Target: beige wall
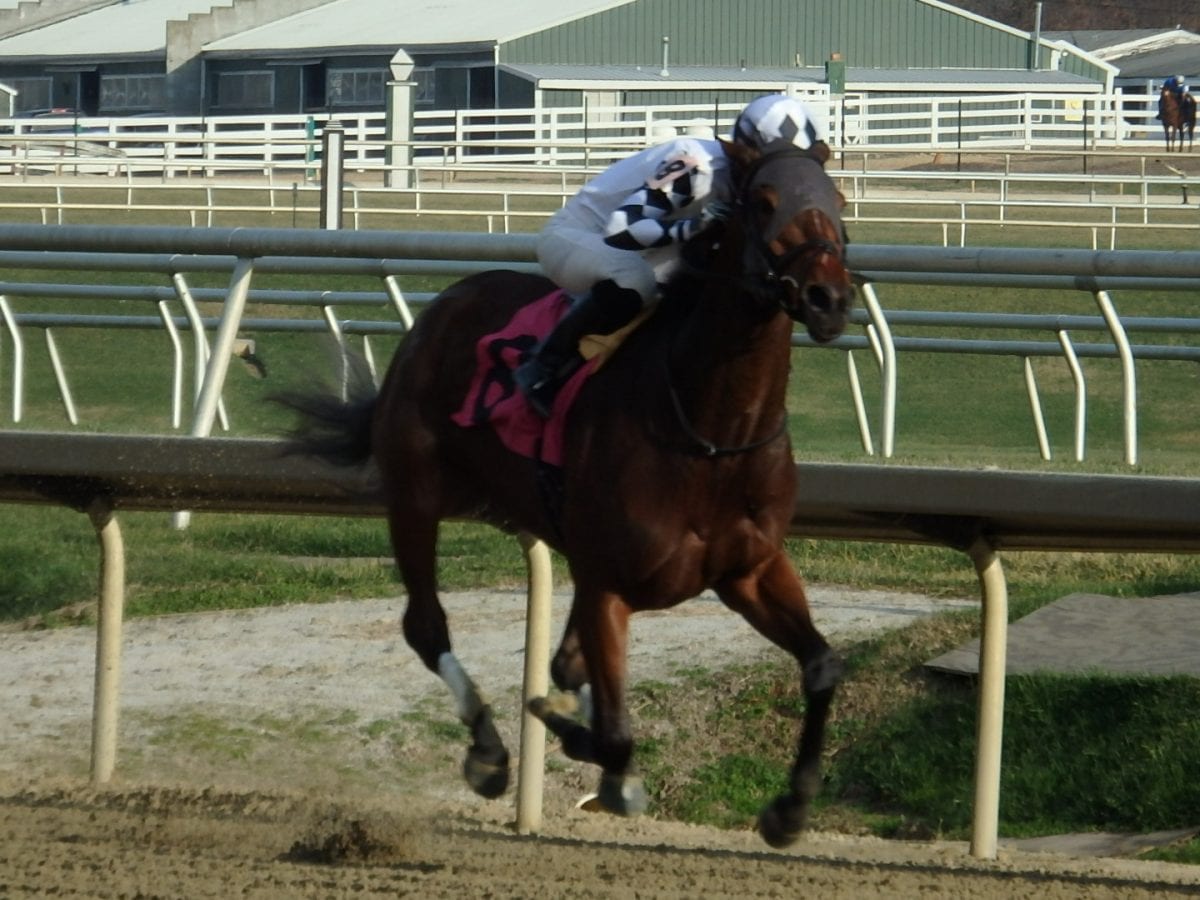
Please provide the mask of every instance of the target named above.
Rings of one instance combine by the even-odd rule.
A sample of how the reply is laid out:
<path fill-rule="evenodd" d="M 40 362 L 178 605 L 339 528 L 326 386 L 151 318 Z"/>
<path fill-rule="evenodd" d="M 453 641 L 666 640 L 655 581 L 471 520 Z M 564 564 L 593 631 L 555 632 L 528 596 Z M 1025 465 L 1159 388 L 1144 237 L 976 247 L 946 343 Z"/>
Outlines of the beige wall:
<path fill-rule="evenodd" d="M 15 7 L 0 9 L 0 37 L 8 37 L 61 21 L 86 12 L 119 2 L 121 0 L 26 0 Z"/>
<path fill-rule="evenodd" d="M 167 105 L 171 114 L 192 115 L 201 113 L 201 80 L 200 51 L 205 44 L 330 2 L 330 0 L 235 0 L 232 6 L 215 8 L 206 13 L 190 15 L 187 19 L 166 22 L 166 45 Z"/>

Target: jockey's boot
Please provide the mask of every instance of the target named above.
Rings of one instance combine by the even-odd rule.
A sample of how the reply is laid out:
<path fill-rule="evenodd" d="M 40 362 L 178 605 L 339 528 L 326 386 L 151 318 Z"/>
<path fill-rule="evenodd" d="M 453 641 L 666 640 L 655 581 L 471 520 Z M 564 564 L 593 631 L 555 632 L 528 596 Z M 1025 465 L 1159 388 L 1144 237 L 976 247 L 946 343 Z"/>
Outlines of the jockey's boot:
<path fill-rule="evenodd" d="M 579 340 L 589 334 L 608 335 L 629 323 L 641 311 L 642 301 L 637 291 L 621 287 L 610 279 L 596 284 L 591 292 L 577 300 L 527 360 L 514 371 L 514 382 L 534 411 L 543 418 L 549 418 L 559 389 L 584 362 L 578 348 Z"/>

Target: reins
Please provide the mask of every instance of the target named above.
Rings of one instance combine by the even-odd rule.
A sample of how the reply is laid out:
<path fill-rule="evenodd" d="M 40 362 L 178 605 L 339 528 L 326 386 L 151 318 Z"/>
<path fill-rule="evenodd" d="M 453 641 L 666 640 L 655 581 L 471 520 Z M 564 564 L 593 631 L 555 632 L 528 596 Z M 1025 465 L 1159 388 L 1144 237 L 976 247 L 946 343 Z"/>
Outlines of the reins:
<path fill-rule="evenodd" d="M 664 358 L 664 366 L 668 391 L 678 421 L 686 435 L 697 444 L 704 456 L 712 458 L 735 455 L 752 451 L 768 445 L 781 437 L 786 431 L 788 416 L 785 410 L 778 427 L 766 437 L 746 444 L 720 447 L 698 433 L 686 415 L 671 378 L 669 363 Z"/>
<path fill-rule="evenodd" d="M 792 276 L 779 274 L 807 254 L 817 252 L 831 254 L 839 260 L 844 260 L 844 249 L 833 241 L 823 238 L 812 238 L 778 255 L 771 250 L 765 237 L 756 229 L 744 227 L 748 213 L 748 195 L 756 175 L 766 164 L 787 157 L 801 157 L 820 165 L 810 154 L 796 147 L 789 147 L 766 154 L 755 160 L 746 173 L 734 201 L 743 225 L 743 231 L 765 268 L 758 272 L 740 272 L 733 276 L 692 269 L 706 278 L 717 278 L 738 284 L 742 290 L 758 293 L 765 287 L 774 295 L 779 306 L 784 307 L 783 293 L 770 288 L 796 283 Z M 664 357 L 667 389 L 678 424 L 704 457 L 713 458 L 743 454 L 762 448 L 781 438 L 786 432 L 788 417 L 786 408 L 778 425 L 771 433 L 760 439 L 740 445 L 721 446 L 700 434 L 687 416 L 672 379 L 669 357 Z"/>

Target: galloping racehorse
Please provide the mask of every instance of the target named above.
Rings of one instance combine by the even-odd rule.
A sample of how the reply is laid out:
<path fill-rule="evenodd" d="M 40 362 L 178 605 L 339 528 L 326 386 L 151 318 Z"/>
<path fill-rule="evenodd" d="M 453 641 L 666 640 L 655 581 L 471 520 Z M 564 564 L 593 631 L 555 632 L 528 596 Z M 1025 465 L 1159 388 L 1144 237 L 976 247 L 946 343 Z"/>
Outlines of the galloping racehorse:
<path fill-rule="evenodd" d="M 1188 151 L 1192 149 L 1197 112 L 1196 98 L 1189 92 L 1184 92 L 1181 97 L 1173 91 L 1165 87 L 1160 91 L 1159 104 L 1159 116 L 1163 126 L 1167 152 L 1171 152 L 1174 146 L 1182 153 L 1185 133 L 1188 141 Z"/>
<path fill-rule="evenodd" d="M 477 344 L 555 288 L 545 278 L 505 270 L 475 274 L 449 287 L 427 309 L 399 347 L 380 389 L 346 401 L 311 396 L 290 401 L 306 414 L 296 439 L 299 450 L 345 463 L 374 458 L 384 490 L 395 558 L 408 595 L 403 634 L 427 666 L 446 681 L 473 736 L 463 771 L 476 792 L 495 797 L 507 789 L 508 757 L 485 703 L 455 656 L 436 584 L 436 543 L 440 519 L 468 518 L 539 536 L 566 557 L 574 585 L 574 600 L 551 674 L 564 696 L 532 701 L 529 707 L 561 738 L 566 755 L 601 767 L 600 803 L 613 813 L 634 814 L 645 808 L 645 794 L 632 762 L 633 741 L 625 697 L 627 633 L 631 612 L 671 607 L 711 587 L 725 604 L 799 661 L 807 707 L 788 790 L 762 811 L 760 833 L 774 847 L 790 844 L 804 827 L 807 806 L 820 784 L 819 766 L 825 720 L 843 666 L 811 620 L 804 586 L 781 547 L 793 511 L 795 475 L 784 409 L 794 320 L 819 342 L 834 340 L 845 328 L 854 287 L 844 262 L 843 199 L 824 170 L 827 146 L 767 154 L 728 144 L 739 197 L 722 233 L 688 252 L 689 267 L 668 285 L 659 307 L 578 390 L 564 422 L 560 467 L 511 451 L 491 426 L 456 424 L 477 372 Z M 572 696 L 590 687 L 591 718 L 573 716 Z"/>

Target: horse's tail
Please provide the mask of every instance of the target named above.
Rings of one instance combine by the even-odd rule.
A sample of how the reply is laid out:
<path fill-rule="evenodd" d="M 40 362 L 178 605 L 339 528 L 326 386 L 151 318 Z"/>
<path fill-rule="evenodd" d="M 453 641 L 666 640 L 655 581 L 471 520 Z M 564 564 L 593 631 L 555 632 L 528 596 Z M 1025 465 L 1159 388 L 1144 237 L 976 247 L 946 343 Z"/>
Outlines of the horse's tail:
<path fill-rule="evenodd" d="M 275 395 L 273 399 L 298 414 L 298 423 L 287 433 L 289 453 L 316 457 L 341 466 L 361 465 L 371 456 L 371 426 L 378 391 L 367 365 L 361 357 L 350 356 L 345 359 L 344 390 L 338 393 L 287 392 Z"/>

